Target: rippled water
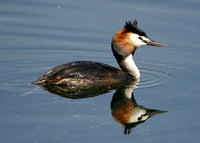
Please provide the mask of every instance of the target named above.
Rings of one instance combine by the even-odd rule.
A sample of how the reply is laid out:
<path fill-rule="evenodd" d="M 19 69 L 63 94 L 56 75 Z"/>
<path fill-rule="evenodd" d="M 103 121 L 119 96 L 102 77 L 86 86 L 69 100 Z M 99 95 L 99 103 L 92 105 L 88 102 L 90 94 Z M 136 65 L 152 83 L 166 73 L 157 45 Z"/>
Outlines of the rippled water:
<path fill-rule="evenodd" d="M 0 108 L 1 117 L 0 120 L 0 141 L 5 143 L 16 142 L 97 142 L 166 142 L 198 142 L 200 133 L 200 117 L 199 113 L 200 101 L 199 95 L 200 89 L 200 60 L 199 55 L 200 51 L 199 42 L 200 9 L 199 8 L 200 2 L 196 0 L 191 1 L 187 0 L 165 1 L 132 1 L 126 0 L 93 1 L 89 0 L 83 1 L 57 0 L 53 1 L 29 0 L 8 1 L 2 0 L 0 3 L 0 70 L 0 92 L 1 101 Z M 103 91 L 97 96 L 93 92 L 94 97 L 89 98 L 77 99 L 66 98 L 50 93 L 45 90 L 29 83 L 38 78 L 49 69 L 57 65 L 77 60 L 88 60 L 106 63 L 118 67 L 116 62 L 111 53 L 110 44 L 111 39 L 115 32 L 121 28 L 126 20 L 133 20 L 137 18 L 139 27 L 144 30 L 151 39 L 167 44 L 170 48 L 144 47 L 137 50 L 134 57 L 135 61 L 141 72 L 141 81 L 136 85 L 132 85 L 132 88 L 136 86 L 133 92 L 134 99 L 124 99 L 139 110 L 141 106 L 147 108 L 168 111 L 168 113 L 158 114 L 133 127 L 129 135 L 124 135 L 125 129 L 120 122 L 116 122 L 116 119 L 113 113 L 117 108 L 113 108 L 113 101 L 118 101 L 115 95 L 125 91 L 129 91 L 130 86 L 119 89 Z"/>

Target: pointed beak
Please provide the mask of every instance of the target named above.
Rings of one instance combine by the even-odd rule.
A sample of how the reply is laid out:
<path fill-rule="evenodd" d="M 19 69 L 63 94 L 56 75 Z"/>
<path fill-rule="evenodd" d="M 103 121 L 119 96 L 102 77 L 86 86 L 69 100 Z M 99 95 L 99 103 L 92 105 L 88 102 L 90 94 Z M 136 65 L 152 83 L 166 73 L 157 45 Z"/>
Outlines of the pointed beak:
<path fill-rule="evenodd" d="M 149 40 L 151 41 L 144 40 L 144 42 L 148 45 L 160 47 L 169 47 L 167 45 L 154 41 Z"/>

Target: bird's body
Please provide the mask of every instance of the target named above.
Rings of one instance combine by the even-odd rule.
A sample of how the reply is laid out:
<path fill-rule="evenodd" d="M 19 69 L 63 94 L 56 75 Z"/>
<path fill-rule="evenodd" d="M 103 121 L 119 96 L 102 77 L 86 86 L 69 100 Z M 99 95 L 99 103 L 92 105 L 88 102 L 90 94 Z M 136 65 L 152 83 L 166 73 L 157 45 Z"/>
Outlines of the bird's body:
<path fill-rule="evenodd" d="M 85 86 L 93 84 L 104 83 L 116 83 L 123 80 L 127 80 L 132 78 L 132 76 L 126 73 L 121 70 L 106 64 L 96 62 L 88 61 L 77 61 L 73 62 L 57 66 L 47 72 L 40 78 L 34 83 L 38 84 L 42 83 L 46 84 L 63 85 L 75 86 L 80 85 L 85 85 Z"/>
<path fill-rule="evenodd" d="M 78 61 L 65 64 L 55 67 L 47 72 L 41 77 L 32 84 L 47 85 L 58 85 L 77 86 L 81 85 L 85 86 L 93 84 L 110 83 L 116 83 L 122 81 L 131 80 L 135 80 L 139 79 L 140 75 L 139 69 L 137 67 L 132 57 L 134 54 L 137 48 L 147 45 L 162 47 L 166 47 L 166 45 L 151 40 L 147 37 L 146 33 L 137 27 L 137 21 L 135 20 L 134 22 L 128 21 L 123 28 L 118 31 L 114 36 L 112 40 L 111 46 L 112 48 L 113 54 L 122 70 L 116 68 L 106 64 L 96 62 L 86 61 Z"/>

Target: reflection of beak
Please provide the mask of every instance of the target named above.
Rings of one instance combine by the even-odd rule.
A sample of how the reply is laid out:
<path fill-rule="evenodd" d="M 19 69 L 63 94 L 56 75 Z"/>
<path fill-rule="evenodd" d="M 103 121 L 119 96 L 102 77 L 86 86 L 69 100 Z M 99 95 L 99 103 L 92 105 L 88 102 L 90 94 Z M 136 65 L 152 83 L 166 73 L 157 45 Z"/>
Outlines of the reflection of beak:
<path fill-rule="evenodd" d="M 160 47 L 169 47 L 167 45 L 154 41 L 149 40 L 151 41 L 143 40 L 147 45 L 155 46 Z"/>

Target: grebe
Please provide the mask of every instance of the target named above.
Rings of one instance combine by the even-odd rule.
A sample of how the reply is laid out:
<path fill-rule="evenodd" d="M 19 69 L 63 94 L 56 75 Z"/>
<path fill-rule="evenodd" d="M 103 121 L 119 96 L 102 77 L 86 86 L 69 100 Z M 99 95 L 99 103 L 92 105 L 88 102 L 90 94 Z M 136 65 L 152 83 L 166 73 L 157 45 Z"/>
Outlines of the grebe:
<path fill-rule="evenodd" d="M 139 79 L 140 75 L 139 69 L 137 67 L 132 57 L 134 54 L 137 48 L 147 45 L 155 46 L 160 47 L 167 47 L 167 45 L 157 42 L 150 40 L 147 36 L 145 32 L 137 27 L 137 21 L 135 20 L 134 22 L 130 21 L 126 22 L 124 27 L 117 32 L 114 36 L 112 40 L 111 46 L 113 54 L 122 70 L 116 68 L 106 64 L 90 61 L 77 61 L 57 66 L 52 69 L 48 71 L 41 77 L 32 84 L 41 85 L 55 85 L 78 86 L 85 86 L 93 84 L 115 83 L 132 79 Z"/>

